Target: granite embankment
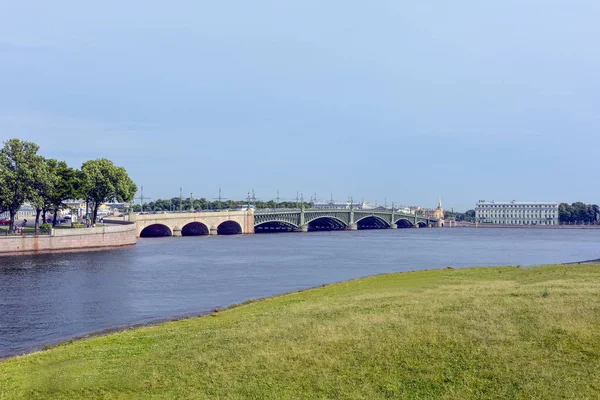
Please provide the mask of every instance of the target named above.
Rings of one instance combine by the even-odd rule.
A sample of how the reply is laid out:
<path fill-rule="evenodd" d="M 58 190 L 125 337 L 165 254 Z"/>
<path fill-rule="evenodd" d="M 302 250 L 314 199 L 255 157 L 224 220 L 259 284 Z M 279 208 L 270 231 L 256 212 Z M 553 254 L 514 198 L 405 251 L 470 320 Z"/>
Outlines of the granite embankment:
<path fill-rule="evenodd" d="M 92 228 L 66 229 L 57 229 L 52 231 L 49 235 L 27 236 L 0 236 L 0 256 L 12 255 L 39 254 L 55 252 L 80 251 L 84 251 L 106 249 L 134 245 L 136 244 L 136 228 L 134 223 L 127 224 Z"/>

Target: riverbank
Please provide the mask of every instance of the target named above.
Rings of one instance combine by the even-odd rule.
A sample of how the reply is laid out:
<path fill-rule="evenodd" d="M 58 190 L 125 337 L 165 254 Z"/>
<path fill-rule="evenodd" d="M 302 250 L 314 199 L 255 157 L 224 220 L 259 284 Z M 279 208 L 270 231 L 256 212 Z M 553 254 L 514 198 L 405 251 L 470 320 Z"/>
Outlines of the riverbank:
<path fill-rule="evenodd" d="M 600 323 L 600 264 L 563 266 L 450 269 L 391 274 L 355 280 L 268 299 L 214 313 L 209 317 L 194 318 L 126 331 L 65 344 L 50 350 L 0 361 L 0 398 L 184 397 L 191 398 L 366 398 L 410 397 L 451 398 L 597 398 L 600 394 L 600 332 L 597 328 Z"/>
<path fill-rule="evenodd" d="M 533 225 L 499 224 L 480 223 L 478 224 L 467 222 L 458 222 L 454 225 L 445 225 L 444 228 L 506 228 L 529 229 L 600 229 L 600 225 Z"/>
<path fill-rule="evenodd" d="M 5 256 L 73 252 L 109 249 L 132 246 L 137 243 L 135 224 L 130 223 L 120 225 L 89 228 L 63 229 L 52 229 L 48 235 L 36 235 L 0 236 L 0 257 Z"/>

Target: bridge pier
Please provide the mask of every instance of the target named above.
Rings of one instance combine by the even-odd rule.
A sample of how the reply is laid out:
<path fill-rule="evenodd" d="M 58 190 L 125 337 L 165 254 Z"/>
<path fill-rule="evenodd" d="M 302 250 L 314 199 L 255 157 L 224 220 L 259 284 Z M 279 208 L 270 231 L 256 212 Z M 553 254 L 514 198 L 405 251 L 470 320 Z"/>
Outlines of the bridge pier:
<path fill-rule="evenodd" d="M 209 230 L 209 235 L 218 235 L 218 231 L 217 227 L 212 226 Z"/>
<path fill-rule="evenodd" d="M 347 230 L 355 231 L 358 230 L 358 227 L 356 223 L 353 223 L 349 225 L 346 229 Z"/>
<path fill-rule="evenodd" d="M 419 227 L 418 223 L 417 225 L 416 223 L 413 227 L 413 228 L 418 229 Z"/>
<path fill-rule="evenodd" d="M 174 237 L 181 237 L 182 235 L 182 229 L 179 227 L 177 226 L 173 228 L 172 235 Z"/>
<path fill-rule="evenodd" d="M 394 223 L 392 223 L 388 229 L 397 229 L 397 225 Z"/>
<path fill-rule="evenodd" d="M 308 232 L 308 225 L 304 225 L 300 226 L 297 230 L 299 232 Z"/>

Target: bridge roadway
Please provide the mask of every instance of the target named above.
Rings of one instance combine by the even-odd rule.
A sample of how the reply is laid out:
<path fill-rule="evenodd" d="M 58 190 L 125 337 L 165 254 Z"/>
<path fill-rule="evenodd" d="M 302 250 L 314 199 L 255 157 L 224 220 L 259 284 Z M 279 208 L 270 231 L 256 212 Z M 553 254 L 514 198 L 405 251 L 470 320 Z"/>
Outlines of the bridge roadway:
<path fill-rule="evenodd" d="M 392 229 L 399 228 L 440 226 L 441 221 L 434 219 L 408 214 L 399 213 L 391 210 L 335 209 L 257 209 L 257 210 L 169 213 L 129 215 L 129 220 L 136 223 L 138 237 L 153 236 L 187 236 L 245 234 L 290 231 L 297 231 L 301 232 L 314 231 L 373 229 Z"/>

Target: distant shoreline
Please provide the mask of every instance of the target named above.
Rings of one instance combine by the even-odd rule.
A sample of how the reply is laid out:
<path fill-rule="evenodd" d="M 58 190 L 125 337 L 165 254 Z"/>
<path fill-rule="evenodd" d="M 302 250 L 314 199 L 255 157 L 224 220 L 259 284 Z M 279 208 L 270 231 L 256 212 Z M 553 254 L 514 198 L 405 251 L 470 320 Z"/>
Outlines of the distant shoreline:
<path fill-rule="evenodd" d="M 471 223 L 467 225 L 463 223 L 451 227 L 446 225 L 448 222 L 444 223 L 444 228 L 506 228 L 531 229 L 600 229 L 600 225 L 519 225 L 497 224 L 478 224 L 476 227 L 475 223 Z"/>

